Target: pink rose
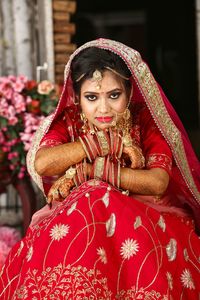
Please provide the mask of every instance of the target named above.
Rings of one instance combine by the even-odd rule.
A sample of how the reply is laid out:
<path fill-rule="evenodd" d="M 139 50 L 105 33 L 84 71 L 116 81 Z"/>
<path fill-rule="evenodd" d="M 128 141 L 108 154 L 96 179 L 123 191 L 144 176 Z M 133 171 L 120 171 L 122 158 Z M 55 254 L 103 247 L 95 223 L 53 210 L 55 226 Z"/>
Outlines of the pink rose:
<path fill-rule="evenodd" d="M 53 84 L 47 80 L 45 80 L 41 81 L 38 85 L 38 86 L 37 90 L 39 94 L 42 94 L 46 95 L 50 93 L 54 88 L 54 84 Z"/>

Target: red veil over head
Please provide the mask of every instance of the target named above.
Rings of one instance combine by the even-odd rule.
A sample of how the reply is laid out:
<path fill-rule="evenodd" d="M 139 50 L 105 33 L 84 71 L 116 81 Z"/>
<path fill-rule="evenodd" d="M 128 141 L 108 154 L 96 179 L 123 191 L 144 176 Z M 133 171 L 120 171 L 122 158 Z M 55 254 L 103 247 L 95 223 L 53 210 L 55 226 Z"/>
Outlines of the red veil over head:
<path fill-rule="evenodd" d="M 35 137 L 27 157 L 27 164 L 29 172 L 40 188 L 43 190 L 42 181 L 35 171 L 34 166 L 35 153 L 38 149 L 41 140 L 50 127 L 52 122 L 61 114 L 66 107 L 72 107 L 74 111 L 78 111 L 74 102 L 75 98 L 70 73 L 70 69 L 72 60 L 82 50 L 89 47 L 96 47 L 109 50 L 120 56 L 126 64 L 132 75 L 133 94 L 131 100 L 134 102 L 142 102 L 146 104 L 155 123 L 158 128 L 170 147 L 173 154 L 174 162 L 172 172 L 172 177 L 170 181 L 170 189 L 173 196 L 186 206 L 192 209 L 196 222 L 200 229 L 200 164 L 193 150 L 186 132 L 179 118 L 161 88 L 156 81 L 147 65 L 142 59 L 140 55 L 136 50 L 132 49 L 121 43 L 116 41 L 101 38 L 87 43 L 78 48 L 71 56 L 65 68 L 65 78 L 63 90 L 59 103 L 54 114 L 46 118 L 35 135 Z M 71 129 L 71 138 L 73 141 L 73 126 L 72 122 L 69 118 L 67 121 L 68 129 Z"/>

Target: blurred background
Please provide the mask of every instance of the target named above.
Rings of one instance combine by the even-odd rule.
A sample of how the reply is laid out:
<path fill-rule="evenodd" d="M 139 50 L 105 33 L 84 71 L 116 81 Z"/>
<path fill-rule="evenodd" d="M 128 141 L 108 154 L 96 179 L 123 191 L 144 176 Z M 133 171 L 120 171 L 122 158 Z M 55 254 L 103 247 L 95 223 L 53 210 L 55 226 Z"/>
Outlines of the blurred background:
<path fill-rule="evenodd" d="M 198 157 L 200 157 L 200 0 L 175 0 L 161 1 L 157 0 L 147 1 L 142 0 L 122 1 L 111 0 L 107 1 L 100 0 L 0 0 L 0 75 L 4 84 L 11 74 L 16 78 L 11 80 L 23 80 L 17 76 L 24 76 L 35 84 L 31 90 L 25 85 L 27 94 L 31 99 L 31 113 L 38 114 L 40 118 L 48 112 L 40 107 L 42 101 L 48 104 L 49 99 L 52 99 L 52 93 L 50 89 L 45 97 L 34 93 L 39 84 L 45 80 L 53 84 L 57 94 L 55 101 L 59 96 L 59 92 L 63 82 L 64 67 L 69 57 L 77 47 L 90 40 L 102 37 L 118 40 L 139 51 L 151 69 L 155 78 L 162 87 L 181 119 L 187 131 Z M 27 176 L 19 178 L 19 173 L 9 176 L 10 172 L 6 172 L 1 162 L 3 158 L 0 161 L 0 225 L 19 229 L 22 235 L 26 230 L 33 212 L 44 204 L 43 196 L 38 193 L 37 189 Z M 5 152 L 9 150 L 0 151 L 0 156 L 5 158 Z M 2 129 L 5 123 L 2 117 L 0 124 Z M 3 144 L 0 138 L 0 149 Z M 30 114 L 30 104 L 27 110 Z M 37 105 L 37 113 L 34 110 Z M 2 93 L 0 85 L 0 96 Z"/>

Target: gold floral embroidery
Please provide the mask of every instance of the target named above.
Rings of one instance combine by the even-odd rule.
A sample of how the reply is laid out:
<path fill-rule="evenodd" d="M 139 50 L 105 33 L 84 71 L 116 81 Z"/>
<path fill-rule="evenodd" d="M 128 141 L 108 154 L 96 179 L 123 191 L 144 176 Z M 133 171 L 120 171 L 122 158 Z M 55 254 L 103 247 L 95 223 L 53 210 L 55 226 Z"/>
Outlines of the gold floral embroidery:
<path fill-rule="evenodd" d="M 97 254 L 99 255 L 101 262 L 103 262 L 105 265 L 107 262 L 107 258 L 106 253 L 104 248 L 100 247 L 97 249 Z"/>
<path fill-rule="evenodd" d="M 78 202 L 74 202 L 71 206 L 67 211 L 67 215 L 69 216 L 74 210 L 75 212 L 76 207 Z"/>
<path fill-rule="evenodd" d="M 22 250 L 24 246 L 24 242 L 22 241 L 21 240 L 19 248 L 17 252 L 18 257 L 20 255 Z"/>
<path fill-rule="evenodd" d="M 162 215 L 161 215 L 158 222 L 159 227 L 163 230 L 164 233 L 166 230 L 166 224 L 164 219 Z"/>
<path fill-rule="evenodd" d="M 189 257 L 187 249 L 185 248 L 183 252 L 185 261 L 188 261 L 189 259 Z"/>
<path fill-rule="evenodd" d="M 67 235 L 69 231 L 69 226 L 64 224 L 57 224 L 51 229 L 50 234 L 50 238 L 51 236 L 52 240 L 56 240 L 58 241 Z"/>
<path fill-rule="evenodd" d="M 112 213 L 110 217 L 106 223 L 107 236 L 110 237 L 114 235 L 116 226 L 116 217 L 114 213 Z"/>
<path fill-rule="evenodd" d="M 190 271 L 187 269 L 185 269 L 181 275 L 181 281 L 184 287 L 191 289 L 195 289 L 195 287 Z"/>
<path fill-rule="evenodd" d="M 26 286 L 22 285 L 16 292 L 17 299 L 27 299 L 28 295 L 28 288 Z"/>
<path fill-rule="evenodd" d="M 62 144 L 61 142 L 50 139 L 46 140 L 45 140 L 41 143 L 39 148 L 46 147 L 51 147 Z"/>
<path fill-rule="evenodd" d="M 122 290 L 117 294 L 116 299 L 121 300 L 129 300 L 134 299 L 132 300 L 138 299 L 155 300 L 169 300 L 168 295 L 166 294 L 164 295 L 154 290 L 151 290 L 149 291 L 143 288 L 141 288 L 138 290 L 134 287 L 130 288 L 132 289 L 126 290 Z"/>
<path fill-rule="evenodd" d="M 62 299 L 98 299 L 104 295 L 104 299 L 111 300 L 111 293 L 108 288 L 107 283 L 107 279 L 101 275 L 101 272 L 95 269 L 88 270 L 87 268 L 80 265 L 76 266 L 67 265 L 66 267 L 60 264 L 52 268 L 48 267 L 41 272 L 37 269 L 28 272 L 23 285 L 18 288 L 15 295 L 15 300 L 20 299 L 33 299 L 37 300 L 42 299 L 59 299 L 59 295 L 62 296 Z"/>
<path fill-rule="evenodd" d="M 103 204 L 104 202 L 105 207 L 108 207 L 109 203 L 109 191 L 107 191 L 102 198 Z"/>
<path fill-rule="evenodd" d="M 170 240 L 167 246 L 166 247 L 166 251 L 168 258 L 169 261 L 174 261 L 176 259 L 177 249 L 177 241 L 174 239 L 170 239 Z"/>
<path fill-rule="evenodd" d="M 142 225 L 142 221 L 140 216 L 137 216 L 134 223 L 134 229 L 136 229 Z"/>
<path fill-rule="evenodd" d="M 150 157 L 147 158 L 147 162 L 146 164 L 147 168 L 159 167 L 163 168 L 169 172 L 171 171 L 172 165 L 172 161 L 170 157 L 164 154 L 160 153 L 154 153 L 148 156 Z"/>
<path fill-rule="evenodd" d="M 27 258 L 27 261 L 30 261 L 32 257 L 33 253 L 33 247 L 31 246 L 28 251 L 26 258 Z"/>
<path fill-rule="evenodd" d="M 14 300 L 23 299 L 43 300 L 56 299 L 96 299 L 122 299 L 120 300 L 130 299 L 169 300 L 173 295 L 173 287 L 179 279 L 179 287 L 182 281 L 183 288 L 190 289 L 193 296 L 195 284 L 192 277 L 196 278 L 192 270 L 193 262 L 189 269 L 186 263 L 184 271 L 179 273 L 179 278 L 174 277 L 178 269 L 174 271 L 173 263 L 168 264 L 170 272 L 165 272 L 166 261 L 164 251 L 168 252 L 168 258 L 176 257 L 176 240 L 172 239 L 169 242 L 166 250 L 165 237 L 165 230 L 159 230 L 167 227 L 162 216 L 159 220 L 159 215 L 151 214 L 152 209 L 147 206 L 141 217 L 137 215 L 130 222 L 130 231 L 124 232 L 125 236 L 123 239 L 118 235 L 120 242 L 116 248 L 116 261 L 119 263 L 114 266 L 118 268 L 115 279 L 116 287 L 113 282 L 114 275 L 103 271 L 109 266 L 111 238 L 107 237 L 108 244 L 104 243 L 104 235 L 102 244 L 96 245 L 96 240 L 99 244 L 100 239 L 94 239 L 97 232 L 97 226 L 104 226 L 105 229 L 107 217 L 102 216 L 102 220 L 96 220 L 95 213 L 93 215 L 92 223 L 88 220 L 82 226 L 92 229 L 86 237 L 87 245 L 81 249 L 82 253 L 79 252 L 79 258 L 74 261 L 69 251 L 68 243 L 63 252 L 63 257 L 68 252 L 68 259 L 63 258 L 62 262 L 53 268 L 51 265 L 51 256 L 54 252 L 55 248 L 49 253 L 50 247 L 55 246 L 54 240 L 59 241 L 67 235 L 70 228 L 70 234 L 73 233 L 70 217 L 68 219 L 70 225 L 60 223 L 51 225 L 60 211 L 65 211 L 65 214 L 70 208 L 74 214 L 85 213 L 80 208 L 76 198 L 76 202 L 67 205 L 64 203 L 50 216 L 47 222 L 42 223 L 27 234 L 25 241 L 25 245 L 35 245 L 34 241 L 42 240 L 42 232 L 45 231 L 52 236 L 48 247 L 45 248 L 46 254 L 43 265 L 40 270 L 36 269 L 29 269 L 19 280 L 20 283 L 12 299 Z M 98 203 L 105 209 L 102 199 L 108 191 L 115 190 L 102 182 L 101 185 L 104 189 L 100 197 L 97 200 L 96 193 L 94 199 L 91 191 L 97 189 L 93 186 L 86 182 L 79 191 L 82 197 L 87 194 L 88 206 L 91 212 L 95 212 L 93 207 Z M 118 215 L 116 211 L 116 215 L 111 213 L 108 224 L 108 231 L 113 232 L 112 225 L 115 233 L 116 220 Z M 149 263 L 146 260 L 152 253 L 154 257 L 154 268 L 151 269 L 151 276 L 147 277 Z M 124 274 L 126 274 L 126 268 L 133 270 L 133 276 L 129 278 L 129 285 L 125 287 L 124 282 Z M 91 246 L 96 252 L 96 258 L 90 260 L 87 251 Z M 148 242 L 150 241 L 149 247 L 145 248 L 142 242 L 144 239 Z M 110 197 L 109 209 L 113 209 L 112 202 L 114 198 Z M 7 283 L 4 290 L 8 291 L 10 287 Z M 74 241 L 79 236 L 79 232 L 76 232 Z M 33 257 L 33 263 L 37 263 L 37 258 Z M 70 247 L 72 246 L 72 239 L 69 239 Z M 9 284 L 12 284 L 12 279 L 9 277 Z M 186 244 L 183 250 L 186 255 Z M 70 199 L 74 201 L 73 194 Z M 10 269 L 8 265 L 5 272 Z M 137 234 L 137 239 L 132 238 Z M 86 266 L 82 265 L 85 260 Z M 109 283 L 109 278 L 113 279 Z M 86 213 L 84 220 L 87 219 Z M 139 267 L 137 264 L 140 259 Z M 164 284 L 159 285 L 160 281 Z M 16 275 L 20 277 L 21 273 Z M 110 291 L 111 286 L 113 292 Z M 187 248 L 190 253 L 190 248 Z M 186 293 L 191 292 L 187 290 Z"/>
<path fill-rule="evenodd" d="M 126 241 L 122 243 L 121 250 L 121 254 L 123 258 L 123 259 L 127 259 L 128 260 L 139 251 L 139 245 L 136 240 L 130 239 L 126 239 L 128 240 L 124 240 Z"/>
<path fill-rule="evenodd" d="M 170 272 L 167 272 L 166 274 L 169 288 L 171 291 L 173 288 L 173 280 L 172 276 Z"/>

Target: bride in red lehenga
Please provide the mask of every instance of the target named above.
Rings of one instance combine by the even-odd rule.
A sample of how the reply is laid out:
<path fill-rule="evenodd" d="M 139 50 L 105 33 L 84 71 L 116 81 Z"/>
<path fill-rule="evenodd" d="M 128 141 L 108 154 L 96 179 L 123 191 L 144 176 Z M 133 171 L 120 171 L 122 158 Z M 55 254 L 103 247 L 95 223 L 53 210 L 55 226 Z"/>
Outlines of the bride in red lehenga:
<path fill-rule="evenodd" d="M 32 221 L 25 237 L 12 249 L 0 274 L 0 300 L 17 299 L 144 299 L 175 300 L 182 299 L 200 299 L 200 242 L 198 234 L 200 227 L 200 165 L 195 155 L 182 124 L 145 63 L 138 52 L 118 42 L 106 39 L 97 39 L 83 45 L 73 53 L 65 69 L 65 82 L 62 95 L 55 113 L 45 119 L 36 134 L 27 158 L 27 165 L 31 176 L 46 196 L 47 205 L 33 215 Z"/>

